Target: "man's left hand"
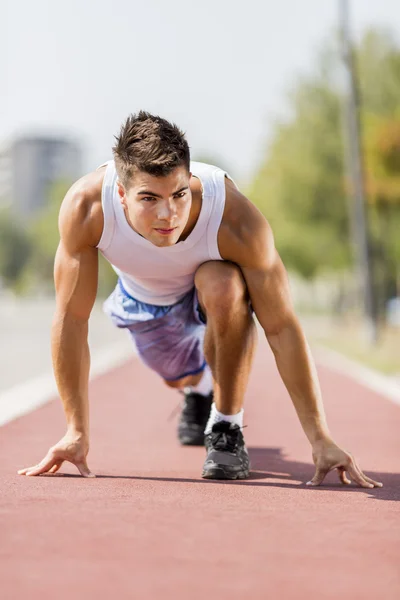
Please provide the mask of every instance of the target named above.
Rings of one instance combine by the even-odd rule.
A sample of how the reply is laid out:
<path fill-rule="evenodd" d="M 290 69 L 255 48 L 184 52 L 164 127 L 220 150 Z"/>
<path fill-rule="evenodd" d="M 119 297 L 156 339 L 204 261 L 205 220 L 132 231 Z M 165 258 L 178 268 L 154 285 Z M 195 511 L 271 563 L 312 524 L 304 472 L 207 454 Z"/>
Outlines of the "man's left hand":
<path fill-rule="evenodd" d="M 317 486 L 321 484 L 329 472 L 334 469 L 337 469 L 340 481 L 344 484 L 352 483 L 345 473 L 356 483 L 362 487 L 367 488 L 382 487 L 382 483 L 373 480 L 363 473 L 352 455 L 338 447 L 332 440 L 327 440 L 317 442 L 313 446 L 313 458 L 316 469 L 315 474 L 311 481 L 307 482 L 307 485 Z"/>

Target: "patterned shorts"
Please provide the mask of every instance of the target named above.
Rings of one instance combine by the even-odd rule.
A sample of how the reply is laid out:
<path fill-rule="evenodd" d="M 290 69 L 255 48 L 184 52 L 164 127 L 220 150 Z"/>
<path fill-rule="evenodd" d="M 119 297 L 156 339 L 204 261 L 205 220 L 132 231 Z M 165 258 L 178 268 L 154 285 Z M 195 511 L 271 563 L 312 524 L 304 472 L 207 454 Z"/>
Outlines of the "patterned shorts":
<path fill-rule="evenodd" d="M 127 328 L 136 346 L 139 355 L 145 364 L 158 373 L 163 379 L 173 381 L 189 375 L 201 372 L 205 367 L 206 363 L 203 350 L 203 345 L 205 330 L 205 317 L 200 307 L 195 288 L 191 289 L 178 303 L 168 306 L 157 306 L 141 302 L 129 296 L 119 280 L 115 289 L 105 302 L 103 307 L 105 312 L 118 328 Z"/>

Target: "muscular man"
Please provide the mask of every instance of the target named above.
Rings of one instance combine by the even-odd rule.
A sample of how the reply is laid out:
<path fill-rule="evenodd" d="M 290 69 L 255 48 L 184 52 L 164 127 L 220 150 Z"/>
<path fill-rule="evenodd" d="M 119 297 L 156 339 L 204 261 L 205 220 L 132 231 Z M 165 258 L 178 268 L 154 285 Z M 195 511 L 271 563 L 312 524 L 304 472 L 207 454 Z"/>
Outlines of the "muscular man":
<path fill-rule="evenodd" d="M 189 147 L 183 134 L 176 126 L 157 116 L 142 112 L 127 119 L 113 149 L 114 159 L 74 184 L 63 201 L 59 217 L 60 241 L 55 260 L 56 312 L 52 327 L 52 351 L 54 371 L 67 422 L 67 432 L 38 465 L 20 470 L 19 474 L 32 475 L 57 471 L 65 459 L 75 464 L 83 476 L 93 476 L 88 467 L 89 432 L 88 381 L 89 376 L 88 321 L 97 293 L 99 249 L 119 276 L 116 288 L 105 304 L 105 309 L 118 327 L 128 329 L 144 362 L 164 379 L 166 384 L 183 391 L 185 400 L 178 431 L 181 444 L 197 444 L 205 442 L 207 454 L 201 476 L 216 479 L 243 479 L 249 476 L 249 460 L 242 432 L 243 401 L 256 341 L 256 332 L 252 312 L 256 314 L 276 359 L 277 366 L 311 446 L 316 469 L 311 485 L 319 485 L 330 470 L 337 469 L 342 483 L 350 483 L 346 473 L 359 485 L 370 488 L 382 485 L 363 474 L 352 456 L 338 447 L 333 440 L 327 426 L 315 367 L 303 332 L 292 306 L 285 269 L 275 247 L 271 228 L 261 213 L 238 189 L 227 173 L 214 166 L 190 161 Z"/>

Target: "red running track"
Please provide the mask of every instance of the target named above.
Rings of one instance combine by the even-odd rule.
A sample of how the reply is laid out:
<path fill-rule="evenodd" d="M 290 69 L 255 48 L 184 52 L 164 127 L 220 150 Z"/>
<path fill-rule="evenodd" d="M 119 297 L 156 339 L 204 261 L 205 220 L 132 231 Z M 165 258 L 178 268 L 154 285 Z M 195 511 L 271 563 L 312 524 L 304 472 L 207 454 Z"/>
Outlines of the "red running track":
<path fill-rule="evenodd" d="M 323 368 L 319 369 L 330 426 L 337 442 L 354 453 L 366 473 L 383 482 L 384 488 L 370 490 L 341 486 L 332 473 L 321 488 L 308 488 L 304 484 L 313 474 L 310 449 L 265 342 L 261 342 L 246 399 L 245 433 L 252 460 L 252 478 L 242 482 L 215 482 L 200 479 L 204 448 L 180 448 L 175 437 L 176 418 L 168 419 L 178 401 L 178 394 L 166 387 L 136 359 L 94 381 L 91 387 L 91 448 L 88 465 L 99 476 L 95 479 L 82 479 L 72 467 L 63 465 L 61 473 L 33 478 L 17 476 L 17 469 L 36 463 L 64 433 L 64 419 L 60 402 L 54 402 L 0 429 L 1 470 L 0 531 L 0 596 L 1 600 L 130 599 L 276 599 L 400 599 L 400 435 L 400 408 L 351 380 Z"/>

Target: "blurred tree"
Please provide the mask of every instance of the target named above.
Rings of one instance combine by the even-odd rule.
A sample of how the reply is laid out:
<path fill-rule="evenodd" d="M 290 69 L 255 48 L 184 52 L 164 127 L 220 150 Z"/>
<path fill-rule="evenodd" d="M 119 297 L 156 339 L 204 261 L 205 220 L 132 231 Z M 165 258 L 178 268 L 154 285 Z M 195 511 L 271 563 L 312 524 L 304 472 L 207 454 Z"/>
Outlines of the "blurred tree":
<path fill-rule="evenodd" d="M 394 206 L 400 203 L 400 111 L 391 117 L 384 117 L 371 114 L 366 115 L 364 121 L 364 139 L 366 170 L 366 180 L 369 202 L 379 206 L 385 205 Z M 400 108 L 400 95 L 399 97 L 399 110 Z"/>
<path fill-rule="evenodd" d="M 297 271 L 305 277 L 311 277 L 328 268 L 341 268 L 349 264 L 350 256 L 348 239 L 346 202 L 343 190 L 343 152 L 340 132 L 341 126 L 340 100 L 329 72 L 332 59 L 331 53 L 325 52 L 321 57 L 318 71 L 314 76 L 300 80 L 290 98 L 293 116 L 290 122 L 277 126 L 269 154 L 249 191 L 250 196 L 269 220 L 274 230 L 279 250 L 288 267 Z"/>
<path fill-rule="evenodd" d="M 357 54 L 357 60 L 360 76 L 360 83 L 362 102 L 365 110 L 370 113 L 383 116 L 392 116 L 398 111 L 400 102 L 400 53 L 398 44 L 390 31 L 369 29 L 363 36 Z"/>
<path fill-rule="evenodd" d="M 29 237 L 22 226 L 18 225 L 9 209 L 0 211 L 0 279 L 5 287 L 9 287 L 18 292 L 22 291 L 20 283 L 20 278 L 32 252 L 32 246 Z"/>
<path fill-rule="evenodd" d="M 54 259 L 59 241 L 58 218 L 59 210 L 63 199 L 71 183 L 64 181 L 58 181 L 49 188 L 47 203 L 32 222 L 29 229 L 30 234 L 34 249 L 27 268 L 29 272 L 24 275 L 31 280 L 32 286 L 45 292 L 51 292 L 53 289 L 53 275 Z"/>
<path fill-rule="evenodd" d="M 400 116 L 399 111 L 392 117 L 385 117 L 373 115 L 366 115 L 364 128 L 365 134 L 366 184 L 372 215 L 372 230 L 374 238 L 374 250 L 376 275 L 379 281 L 379 301 L 382 309 L 387 298 L 396 295 L 400 295 L 400 148 Z"/>
<path fill-rule="evenodd" d="M 313 277 L 325 270 L 342 270 L 350 265 L 351 259 L 342 140 L 342 105 L 338 53 L 329 42 L 321 51 L 317 59 L 317 67 L 311 75 L 300 79 L 289 98 L 291 118 L 277 125 L 268 151 L 249 191 L 249 195 L 270 221 L 275 233 L 278 248 L 287 266 L 305 277 Z M 375 268 L 380 277 L 381 307 L 394 291 L 394 282 L 400 280 L 399 269 L 400 141 L 400 49 L 386 32 L 368 31 L 358 47 L 358 62 L 363 109 L 366 180 L 371 206 L 372 227 L 374 236 Z"/>

